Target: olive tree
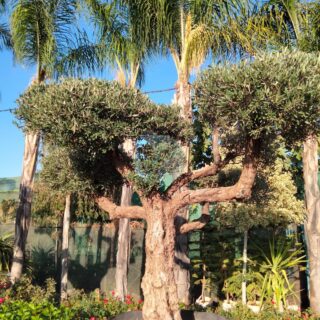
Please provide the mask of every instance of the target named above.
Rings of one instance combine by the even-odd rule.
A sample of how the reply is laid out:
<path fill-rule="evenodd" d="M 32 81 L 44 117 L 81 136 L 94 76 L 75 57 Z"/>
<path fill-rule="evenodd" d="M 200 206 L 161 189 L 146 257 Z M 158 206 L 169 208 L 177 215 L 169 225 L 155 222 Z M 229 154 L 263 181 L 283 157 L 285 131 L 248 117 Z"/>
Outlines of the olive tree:
<path fill-rule="evenodd" d="M 180 209 L 188 205 L 203 203 L 225 202 L 233 200 L 242 200 L 250 197 L 259 163 L 272 152 L 271 143 L 278 135 L 288 136 L 296 129 L 301 134 L 291 135 L 291 143 L 303 138 L 305 125 L 315 127 L 315 122 L 307 124 L 300 114 L 302 110 L 307 113 L 310 108 L 304 108 L 309 96 L 301 97 L 299 104 L 294 104 L 296 117 L 292 117 L 292 104 L 288 103 L 288 94 L 286 77 L 276 77 L 280 70 L 286 73 L 287 69 L 281 67 L 295 62 L 296 56 L 285 53 L 281 55 L 259 58 L 251 63 L 243 63 L 238 66 L 213 68 L 204 73 L 197 82 L 195 103 L 203 120 L 219 126 L 221 133 L 220 140 L 226 151 L 213 163 L 198 169 L 182 173 L 164 190 L 159 179 L 151 179 L 146 183 L 148 176 L 134 160 L 121 149 L 121 145 L 127 138 L 138 141 L 150 136 L 169 136 L 181 145 L 187 141 L 192 141 L 192 132 L 189 124 L 179 119 L 179 108 L 156 105 L 137 90 L 130 88 L 123 88 L 119 84 L 95 80 L 66 80 L 60 83 L 32 88 L 20 97 L 18 115 L 24 122 L 26 130 L 40 130 L 46 138 L 67 149 L 70 153 L 73 166 L 79 175 L 90 181 L 92 193 L 98 205 L 109 214 L 110 218 L 137 218 L 147 220 L 146 242 L 146 260 L 145 273 L 142 284 L 145 301 L 143 308 L 143 319 L 181 319 L 178 307 L 178 298 L 174 275 L 174 247 L 176 234 L 181 234 L 203 228 L 210 218 L 206 210 L 198 220 L 184 223 L 179 229 L 175 228 L 174 219 Z M 194 182 L 217 174 L 232 161 L 240 158 L 242 163 L 238 180 L 228 185 L 215 185 L 197 188 Z M 113 199 L 111 189 L 117 185 L 122 185 L 124 180 L 139 194 L 141 206 L 120 206 Z M 319 100 L 316 90 L 312 96 L 314 102 Z M 139 160 L 153 164 L 147 156 Z M 300 70 L 300 65 L 295 64 L 292 70 Z M 294 89 L 297 90 L 301 84 L 300 80 Z M 309 122 L 313 116 L 307 114 Z M 305 79 L 305 85 L 309 84 L 309 80 Z M 298 75 L 296 71 L 291 77 Z"/>

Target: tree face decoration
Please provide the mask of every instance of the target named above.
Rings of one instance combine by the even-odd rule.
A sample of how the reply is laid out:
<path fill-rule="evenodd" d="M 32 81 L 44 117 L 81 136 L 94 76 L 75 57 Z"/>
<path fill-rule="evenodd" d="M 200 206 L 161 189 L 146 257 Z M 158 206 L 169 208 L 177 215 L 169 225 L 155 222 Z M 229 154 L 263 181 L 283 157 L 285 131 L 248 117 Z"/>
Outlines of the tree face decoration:
<path fill-rule="evenodd" d="M 303 126 L 308 117 L 309 123 L 299 134 L 290 137 L 293 142 L 303 139 L 306 132 L 318 129 L 313 114 L 308 107 L 311 100 L 314 106 L 320 99 L 318 90 L 310 91 L 316 74 L 320 67 L 313 56 L 307 56 L 310 63 L 304 63 L 305 69 L 299 69 L 299 65 L 307 57 L 297 53 L 285 54 L 257 59 L 252 63 L 230 68 L 211 69 L 202 75 L 196 85 L 196 93 L 194 101 L 199 111 L 200 118 L 213 129 L 219 127 L 221 144 L 215 144 L 214 154 L 218 155 L 213 163 L 196 170 L 189 170 L 178 175 L 167 189 L 160 188 L 157 179 L 146 188 L 138 182 L 144 168 L 151 171 L 160 168 L 140 164 L 140 169 L 135 161 L 121 149 L 121 144 L 127 139 L 139 140 L 147 136 L 167 136 L 179 143 L 192 138 L 191 129 L 179 116 L 179 110 L 173 107 L 161 106 L 155 104 L 137 90 L 122 87 L 115 83 L 96 80 L 66 80 L 60 83 L 46 86 L 34 86 L 19 98 L 18 117 L 24 121 L 26 130 L 40 130 L 47 140 L 67 149 L 75 169 L 80 177 L 91 184 L 91 191 L 100 207 L 109 213 L 110 218 L 132 218 L 145 219 L 147 223 L 146 244 L 146 266 L 142 286 L 145 299 L 142 316 L 147 320 L 170 319 L 181 320 L 173 271 L 174 261 L 174 241 L 176 233 L 184 233 L 201 228 L 209 221 L 209 214 L 205 208 L 199 220 L 184 223 L 179 230 L 175 230 L 174 220 L 179 209 L 192 204 L 240 200 L 250 197 L 259 162 L 270 148 L 268 144 L 274 137 L 281 135 L 285 137 L 292 132 L 294 126 Z M 240 156 L 243 160 L 241 172 L 238 180 L 233 185 L 202 188 L 192 188 L 196 180 L 216 175 L 231 162 Z M 120 183 L 124 181 L 132 186 L 141 199 L 141 206 L 123 207 L 114 202 L 110 194 L 110 183 Z M 292 117 L 290 113 L 298 100 L 305 113 Z M 310 89 L 307 95 L 301 90 L 297 92 L 297 85 Z M 287 73 L 289 68 L 290 81 L 282 73 Z M 297 77 L 303 81 L 294 81 Z M 319 111 L 317 106 L 312 111 Z"/>

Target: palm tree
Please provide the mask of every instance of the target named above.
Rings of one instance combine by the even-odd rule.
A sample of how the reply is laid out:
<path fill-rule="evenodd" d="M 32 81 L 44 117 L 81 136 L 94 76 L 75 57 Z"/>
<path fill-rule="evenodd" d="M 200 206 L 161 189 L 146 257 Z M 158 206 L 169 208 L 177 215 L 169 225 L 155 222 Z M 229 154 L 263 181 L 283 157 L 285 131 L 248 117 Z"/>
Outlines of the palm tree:
<path fill-rule="evenodd" d="M 307 241 L 310 275 L 310 304 L 312 309 L 315 313 L 320 314 L 320 263 L 319 245 L 320 229 L 320 192 L 318 182 L 318 139 L 316 135 L 311 132 L 307 139 L 303 142 L 303 174 L 304 180 L 305 200 L 307 212 L 307 221 L 305 225 L 305 230 Z M 304 51 L 311 52 L 320 50 L 320 4 L 317 2 L 305 2 L 297 0 L 273 0 L 266 3 L 264 7 L 265 12 L 275 12 L 282 22 L 280 26 L 282 33 L 282 44 Z"/>
<path fill-rule="evenodd" d="M 131 236 L 130 219 L 126 218 L 119 219 L 118 232 L 118 239 L 116 263 L 116 273 L 115 277 L 116 287 L 116 295 L 123 301 L 128 292 L 128 272 L 130 257 Z M 141 70 L 142 70 L 141 64 L 134 54 L 135 50 L 130 52 L 128 66 L 120 62 L 119 58 L 116 58 L 117 69 L 116 80 L 124 87 L 128 87 L 135 88 L 137 81 L 142 74 Z M 120 206 L 130 206 L 133 193 L 132 187 L 129 184 L 125 183 L 122 185 Z M 135 142 L 128 138 L 123 145 L 123 152 L 132 157 L 135 151 Z"/>
<path fill-rule="evenodd" d="M 70 36 L 72 33 L 72 25 L 75 20 L 76 0 L 18 0 L 15 5 L 11 17 L 11 30 L 15 57 L 18 62 L 29 65 L 36 65 L 36 73 L 31 85 L 35 85 L 43 83 L 46 79 L 51 78 L 60 70 L 57 65 L 57 61 L 60 61 L 63 54 L 69 53 Z M 25 132 L 25 144 L 23 162 L 23 168 L 20 185 L 19 204 L 16 215 L 15 234 L 13 261 L 11 271 L 11 281 L 14 282 L 19 279 L 22 273 L 26 243 L 30 222 L 33 182 L 36 168 L 40 137 L 39 132 Z M 85 60 L 88 56 L 83 54 L 79 59 Z"/>
<path fill-rule="evenodd" d="M 130 21 L 127 16 L 127 12 L 126 8 L 119 5 L 114 2 L 110 4 L 103 4 L 95 0 L 87 0 L 86 3 L 98 29 L 98 45 L 100 49 L 100 59 L 116 70 L 116 80 L 124 87 L 129 87 L 134 88 L 142 83 L 144 71 L 143 64 L 147 54 L 146 47 L 137 39 L 133 39 L 131 31 Z M 116 294 L 122 301 L 128 293 L 127 282 L 128 271 L 130 256 L 130 248 L 131 238 L 130 219 L 123 218 L 119 219 L 118 230 L 118 241 L 116 263 L 116 273 L 115 277 L 116 285 Z M 127 206 L 131 205 L 131 200 L 133 191 L 130 185 L 124 183 L 122 187 L 120 205 Z M 131 155 L 134 153 L 134 141 L 128 139 L 122 145 L 124 153 Z"/>
<path fill-rule="evenodd" d="M 116 292 L 118 297 L 123 301 L 128 292 L 128 270 L 130 259 L 131 230 L 130 225 L 130 219 L 127 218 L 119 219 L 118 232 L 118 241 L 116 263 L 116 273 L 115 277 L 116 285 Z M 129 63 L 129 69 L 126 73 L 126 68 L 117 58 L 116 61 L 118 66 L 117 75 L 117 81 L 123 86 L 134 88 L 141 70 L 141 65 L 134 55 L 131 55 Z M 130 206 L 133 193 L 132 187 L 124 182 L 121 192 L 121 206 Z M 133 157 L 135 147 L 135 142 L 128 138 L 123 145 L 123 152 Z"/>

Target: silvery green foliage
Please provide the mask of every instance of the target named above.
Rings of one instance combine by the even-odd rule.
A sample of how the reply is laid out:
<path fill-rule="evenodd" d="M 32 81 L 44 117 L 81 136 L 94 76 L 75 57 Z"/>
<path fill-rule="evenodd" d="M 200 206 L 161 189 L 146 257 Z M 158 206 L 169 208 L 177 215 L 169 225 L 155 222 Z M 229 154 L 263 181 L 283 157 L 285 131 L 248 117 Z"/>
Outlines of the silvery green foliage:
<path fill-rule="evenodd" d="M 212 67 L 202 73 L 196 83 L 194 102 L 198 109 L 203 122 L 216 125 L 228 133 L 224 142 L 233 147 L 240 144 L 247 138 L 260 139 L 264 145 L 268 145 L 276 136 L 281 135 L 290 143 L 302 140 L 311 133 L 319 131 L 320 82 L 320 61 L 318 55 L 309 53 L 285 51 L 279 53 L 267 54 L 256 57 L 253 61 L 244 61 L 237 65 L 219 66 Z"/>
<path fill-rule="evenodd" d="M 16 114 L 25 126 L 25 130 L 40 130 L 47 142 L 67 151 L 67 156 L 71 159 L 72 169 L 76 171 L 76 176 L 87 182 L 97 190 L 110 190 L 122 183 L 122 178 L 115 169 L 114 158 L 115 153 L 131 167 L 133 159 L 128 158 L 122 154 L 120 146 L 127 139 L 138 141 L 142 138 L 158 135 L 172 137 L 176 145 L 178 140 L 184 140 L 188 138 L 190 130 L 183 121 L 179 120 L 179 110 L 175 107 L 169 107 L 155 104 L 146 96 L 134 89 L 124 88 L 117 83 L 93 79 L 85 80 L 68 79 L 56 84 L 33 86 L 22 95 L 18 101 L 20 107 Z M 137 168 L 138 177 L 142 169 Z M 168 158 L 169 163 L 176 164 Z M 153 183 L 159 184 L 152 178 Z M 159 173 L 154 174 L 160 177 Z"/>
<path fill-rule="evenodd" d="M 137 149 L 136 156 L 134 160 L 135 173 L 132 177 L 138 187 L 146 193 L 150 192 L 153 190 L 165 190 L 165 185 L 163 178 L 167 175 L 174 177 L 181 173 L 185 160 L 184 155 L 180 146 L 175 140 L 165 136 L 146 136 L 137 145 Z"/>

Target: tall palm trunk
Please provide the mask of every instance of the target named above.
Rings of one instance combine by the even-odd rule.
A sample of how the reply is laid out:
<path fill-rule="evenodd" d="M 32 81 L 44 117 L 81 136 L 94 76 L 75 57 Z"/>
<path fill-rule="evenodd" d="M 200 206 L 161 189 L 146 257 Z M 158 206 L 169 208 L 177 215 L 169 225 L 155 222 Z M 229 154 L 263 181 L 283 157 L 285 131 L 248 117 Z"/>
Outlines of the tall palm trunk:
<path fill-rule="evenodd" d="M 125 295 L 129 294 L 128 293 L 128 286 L 127 288 L 128 280 L 128 269 L 130 257 L 131 230 L 130 225 L 130 219 L 126 218 L 119 219 L 118 236 L 118 246 L 116 260 L 116 273 L 115 277 L 116 285 L 116 294 L 123 302 Z M 121 206 L 127 206 L 131 205 L 132 192 L 132 188 L 124 184 L 122 187 Z"/>
<path fill-rule="evenodd" d="M 70 223 L 71 201 L 71 195 L 67 194 L 65 202 L 65 207 L 63 219 L 62 243 L 61 272 L 61 293 L 60 297 L 61 301 L 62 301 L 67 299 L 67 294 L 68 272 L 68 267 L 69 245 L 69 233 Z"/>
<path fill-rule="evenodd" d="M 242 304 L 246 305 L 247 301 L 247 294 L 246 290 L 247 286 L 246 278 L 247 270 L 247 262 L 248 258 L 247 255 L 248 237 L 248 230 L 245 230 L 244 233 L 244 237 L 243 254 L 243 258 L 242 279 Z"/>
<path fill-rule="evenodd" d="M 23 162 L 23 168 L 20 185 L 19 204 L 16 214 L 15 233 L 15 237 L 13 255 L 13 260 L 10 277 L 12 284 L 21 277 L 25 255 L 26 242 L 30 224 L 31 214 L 32 191 L 34 178 L 36 167 L 39 144 L 40 137 L 39 133 L 30 132 L 25 134 L 25 142 Z"/>
<path fill-rule="evenodd" d="M 177 233 L 175 243 L 175 261 L 174 270 L 175 280 L 177 287 L 178 300 L 186 305 L 190 305 L 190 296 L 189 292 L 190 286 L 190 260 L 188 256 L 188 234 L 181 234 Z M 180 106 L 181 110 L 181 117 L 185 119 L 191 123 L 192 119 L 192 115 L 190 95 L 190 86 L 186 77 L 180 74 L 176 86 L 176 92 L 174 98 L 174 103 Z M 188 221 L 189 215 L 189 209 L 187 207 L 180 210 L 176 216 L 175 223 L 176 230 L 180 229 L 181 225 Z M 189 145 L 183 145 L 182 147 L 186 162 L 185 166 L 182 171 L 186 172 L 189 170 L 190 160 L 190 149 Z"/>
<path fill-rule="evenodd" d="M 26 240 L 27 240 L 31 217 L 31 210 L 33 185 L 37 162 L 40 138 L 40 134 L 37 132 L 26 132 L 25 137 L 23 164 L 23 168 L 20 182 L 19 203 L 16 213 L 15 232 L 15 237 L 13 255 L 13 260 L 10 275 L 11 282 L 14 283 L 19 280 L 22 274 L 25 257 Z M 44 81 L 46 76 L 45 70 L 40 67 L 39 59 L 38 57 L 37 73 L 36 78 L 33 80 L 31 85 L 40 83 Z"/>
<path fill-rule="evenodd" d="M 131 230 L 130 227 L 130 219 L 124 218 L 119 219 L 118 235 L 118 246 L 116 260 L 116 276 L 115 274 L 116 290 L 117 296 L 123 301 L 126 294 L 128 294 L 128 269 L 130 257 Z M 127 206 L 131 205 L 131 200 L 133 192 L 131 186 L 124 184 L 122 187 L 121 202 L 121 206 Z M 132 140 L 126 140 L 123 145 L 123 149 L 125 153 L 129 155 L 133 155 L 134 151 L 134 145 Z"/>
<path fill-rule="evenodd" d="M 305 229 L 307 236 L 308 251 L 310 274 L 310 305 L 313 312 L 320 314 L 320 257 L 320 195 L 318 181 L 318 144 L 316 136 L 312 135 L 307 138 L 304 142 L 303 159 L 303 172 L 305 192 L 305 197 L 307 212 L 307 220 Z"/>

